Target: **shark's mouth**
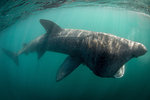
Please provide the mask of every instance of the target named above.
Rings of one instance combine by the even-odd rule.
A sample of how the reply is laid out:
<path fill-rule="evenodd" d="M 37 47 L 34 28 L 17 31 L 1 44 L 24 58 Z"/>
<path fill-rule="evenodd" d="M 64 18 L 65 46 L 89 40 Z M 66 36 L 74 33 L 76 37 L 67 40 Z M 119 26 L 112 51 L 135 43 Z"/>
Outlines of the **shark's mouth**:
<path fill-rule="evenodd" d="M 123 77 L 123 76 L 125 72 L 125 65 L 124 65 L 115 73 L 114 78 L 119 78 Z"/>

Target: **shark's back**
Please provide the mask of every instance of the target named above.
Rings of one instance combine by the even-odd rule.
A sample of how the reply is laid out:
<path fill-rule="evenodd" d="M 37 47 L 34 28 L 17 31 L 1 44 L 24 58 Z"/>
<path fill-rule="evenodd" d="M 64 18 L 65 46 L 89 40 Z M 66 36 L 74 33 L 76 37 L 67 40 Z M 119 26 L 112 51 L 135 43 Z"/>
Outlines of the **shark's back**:
<path fill-rule="evenodd" d="M 72 37 L 77 38 L 81 38 L 85 37 L 85 38 L 90 35 L 94 33 L 95 32 L 85 30 L 73 29 L 64 29 L 55 36 L 58 36 L 60 37 L 71 38 L 69 37 L 74 38 Z"/>

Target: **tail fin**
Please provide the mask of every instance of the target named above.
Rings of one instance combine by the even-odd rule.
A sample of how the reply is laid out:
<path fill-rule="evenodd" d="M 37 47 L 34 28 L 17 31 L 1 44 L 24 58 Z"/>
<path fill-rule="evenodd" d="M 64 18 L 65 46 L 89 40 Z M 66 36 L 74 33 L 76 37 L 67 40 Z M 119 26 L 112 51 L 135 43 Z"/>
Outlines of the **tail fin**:
<path fill-rule="evenodd" d="M 9 57 L 13 60 L 16 65 L 19 65 L 18 58 L 18 57 L 17 53 L 12 52 L 6 49 L 2 48 L 2 51 Z"/>

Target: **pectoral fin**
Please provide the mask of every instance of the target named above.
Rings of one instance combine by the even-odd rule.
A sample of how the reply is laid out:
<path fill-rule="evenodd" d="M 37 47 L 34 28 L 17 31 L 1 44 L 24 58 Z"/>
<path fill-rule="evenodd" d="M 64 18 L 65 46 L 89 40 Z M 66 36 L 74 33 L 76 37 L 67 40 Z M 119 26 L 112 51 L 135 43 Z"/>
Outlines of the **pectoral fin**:
<path fill-rule="evenodd" d="M 115 78 L 119 78 L 123 77 L 125 70 L 125 65 L 123 65 L 116 73 L 114 76 Z"/>
<path fill-rule="evenodd" d="M 68 56 L 60 67 L 58 71 L 56 81 L 59 81 L 66 77 L 68 75 L 74 70 L 81 64 L 81 59 L 77 57 L 74 57 Z"/>

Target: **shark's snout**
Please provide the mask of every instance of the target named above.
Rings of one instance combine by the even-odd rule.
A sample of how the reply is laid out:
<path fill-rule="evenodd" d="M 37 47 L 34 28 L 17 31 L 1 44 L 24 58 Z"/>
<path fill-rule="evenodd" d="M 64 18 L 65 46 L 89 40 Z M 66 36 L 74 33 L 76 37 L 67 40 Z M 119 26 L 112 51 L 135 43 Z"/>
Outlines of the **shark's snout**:
<path fill-rule="evenodd" d="M 146 47 L 142 44 L 140 45 L 138 46 L 140 47 L 138 47 L 141 55 L 144 55 L 147 51 Z"/>
<path fill-rule="evenodd" d="M 140 43 L 136 43 L 134 47 L 134 52 L 133 52 L 135 57 L 138 57 L 144 55 L 147 51 L 146 47 L 142 44 Z"/>

